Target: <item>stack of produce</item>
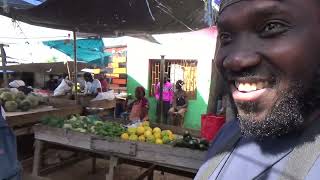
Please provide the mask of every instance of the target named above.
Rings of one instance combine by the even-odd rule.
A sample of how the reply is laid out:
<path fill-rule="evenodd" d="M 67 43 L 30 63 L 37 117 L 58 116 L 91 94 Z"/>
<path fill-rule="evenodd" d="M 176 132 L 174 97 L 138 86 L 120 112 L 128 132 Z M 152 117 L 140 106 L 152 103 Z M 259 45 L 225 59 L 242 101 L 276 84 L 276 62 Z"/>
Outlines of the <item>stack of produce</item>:
<path fill-rule="evenodd" d="M 41 122 L 42 124 L 52 127 L 61 128 L 63 127 L 65 119 L 64 121 L 64 119 L 60 117 L 51 116 L 47 116 L 43 118 L 42 117 Z"/>
<path fill-rule="evenodd" d="M 42 119 L 42 124 L 47 125 L 53 127 L 69 129 L 75 131 L 83 133 L 90 133 L 106 137 L 119 137 L 124 131 L 125 133 L 125 128 L 120 125 L 121 124 L 110 122 L 104 122 L 100 120 L 97 116 L 84 116 L 74 115 L 67 119 L 63 119 L 58 117 L 50 116 L 46 117 Z"/>
<path fill-rule="evenodd" d="M 26 95 L 22 92 L 11 92 L 10 89 L 7 89 L 3 88 L 1 89 L 0 90 L 0 101 L 1 105 L 6 109 L 4 110 L 8 112 L 23 111 L 27 111 L 31 109 L 32 108 L 36 108 L 42 100 L 42 99 L 43 98 L 33 94 Z"/>
<path fill-rule="evenodd" d="M 183 147 L 188 148 L 201 150 L 203 151 L 208 150 L 209 144 L 209 142 L 205 139 L 200 139 L 192 137 L 188 131 L 186 131 L 183 136 L 183 138 L 176 141 L 174 145 L 174 146 L 179 147 Z"/>
<path fill-rule="evenodd" d="M 151 128 L 148 121 L 146 121 L 138 125 L 138 127 L 128 127 L 127 132 L 126 132 L 121 135 L 121 139 L 125 140 L 136 141 L 152 143 L 159 144 L 166 144 L 170 143 L 176 139 L 176 136 L 169 130 L 161 130 L 159 127 Z"/>

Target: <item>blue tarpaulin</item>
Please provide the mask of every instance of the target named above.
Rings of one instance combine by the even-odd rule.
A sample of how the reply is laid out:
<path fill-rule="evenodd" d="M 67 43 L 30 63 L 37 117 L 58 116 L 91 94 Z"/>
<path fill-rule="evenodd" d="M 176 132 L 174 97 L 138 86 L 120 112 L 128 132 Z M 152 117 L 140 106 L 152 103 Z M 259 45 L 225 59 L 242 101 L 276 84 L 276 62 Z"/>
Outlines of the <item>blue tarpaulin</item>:
<path fill-rule="evenodd" d="M 104 44 L 102 39 L 90 38 L 88 39 L 81 39 L 77 40 L 77 59 L 78 61 L 92 64 L 95 64 L 99 66 L 104 66 L 108 63 L 109 57 L 112 54 L 105 52 L 104 51 Z M 69 57 L 73 59 L 74 57 L 74 53 L 73 40 L 57 40 L 53 41 L 46 41 L 42 43 L 50 47 L 58 50 L 69 56 Z"/>

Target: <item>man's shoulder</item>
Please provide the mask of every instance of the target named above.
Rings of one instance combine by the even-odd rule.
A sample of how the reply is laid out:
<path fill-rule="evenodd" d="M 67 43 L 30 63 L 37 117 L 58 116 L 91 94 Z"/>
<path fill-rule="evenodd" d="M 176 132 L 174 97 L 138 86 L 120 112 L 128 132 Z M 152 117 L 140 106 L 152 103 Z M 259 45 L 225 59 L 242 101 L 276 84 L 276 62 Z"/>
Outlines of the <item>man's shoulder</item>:
<path fill-rule="evenodd" d="M 229 145 L 230 145 L 230 143 L 235 141 L 235 139 L 239 139 L 241 132 L 240 134 L 240 129 L 238 120 L 234 119 L 236 120 L 232 120 L 224 124 L 224 126 L 220 129 L 212 143 L 208 151 L 207 158 L 208 159 L 209 159 L 218 153 L 223 149 Z"/>

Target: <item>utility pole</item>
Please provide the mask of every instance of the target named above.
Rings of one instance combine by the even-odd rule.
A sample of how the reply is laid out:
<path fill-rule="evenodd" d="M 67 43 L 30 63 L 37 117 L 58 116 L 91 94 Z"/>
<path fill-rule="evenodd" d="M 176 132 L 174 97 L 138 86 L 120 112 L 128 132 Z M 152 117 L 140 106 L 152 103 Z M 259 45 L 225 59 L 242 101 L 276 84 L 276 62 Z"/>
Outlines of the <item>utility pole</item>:
<path fill-rule="evenodd" d="M 78 102 L 77 84 L 77 76 L 78 72 L 77 67 L 77 41 L 76 30 L 74 30 L 73 33 L 73 43 L 74 59 L 74 78 L 75 94 L 75 104 L 79 103 Z"/>
<path fill-rule="evenodd" d="M 6 61 L 6 55 L 4 47 L 5 46 L 9 47 L 7 46 L 9 45 L 0 44 L 1 54 L 2 62 L 3 76 L 3 80 L 4 88 L 7 88 L 8 87 L 8 83 L 7 70 L 6 66 L 7 62 Z"/>
<path fill-rule="evenodd" d="M 164 122 L 164 114 L 163 109 L 164 111 L 163 96 L 163 92 L 164 80 L 165 64 L 165 56 L 163 55 L 161 55 L 160 66 L 160 86 L 159 93 L 160 97 L 159 95 L 160 107 L 160 123 L 163 124 Z"/>

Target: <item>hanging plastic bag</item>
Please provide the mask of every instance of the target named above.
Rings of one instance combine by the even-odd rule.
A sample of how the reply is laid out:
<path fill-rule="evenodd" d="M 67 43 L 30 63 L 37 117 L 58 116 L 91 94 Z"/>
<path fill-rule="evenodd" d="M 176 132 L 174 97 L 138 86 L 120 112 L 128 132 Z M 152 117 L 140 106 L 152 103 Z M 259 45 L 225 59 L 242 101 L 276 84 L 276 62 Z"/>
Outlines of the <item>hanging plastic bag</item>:
<path fill-rule="evenodd" d="M 71 90 L 71 88 L 68 84 L 65 79 L 63 79 L 58 87 L 54 90 L 54 94 L 53 96 L 65 95 L 67 92 Z"/>
<path fill-rule="evenodd" d="M 93 99 L 91 101 L 106 100 L 114 100 L 115 98 L 114 92 L 112 89 L 111 91 L 98 93 L 98 95 Z"/>

